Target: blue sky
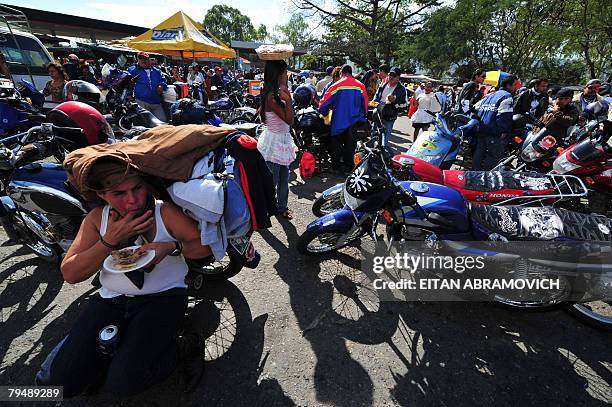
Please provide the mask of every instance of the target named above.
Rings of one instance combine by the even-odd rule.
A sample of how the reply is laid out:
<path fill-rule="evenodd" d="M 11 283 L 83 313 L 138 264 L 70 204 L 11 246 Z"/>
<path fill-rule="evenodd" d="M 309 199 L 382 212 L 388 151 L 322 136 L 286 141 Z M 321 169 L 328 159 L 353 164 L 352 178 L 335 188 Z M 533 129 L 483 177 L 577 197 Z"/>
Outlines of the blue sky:
<path fill-rule="evenodd" d="M 73 0 L 25 0 L 21 1 L 5 0 L 0 0 L 4 4 L 21 6 L 116 22 L 146 27 L 152 27 L 176 12 L 180 10 L 186 13 L 197 21 L 202 21 L 207 10 L 215 4 L 226 4 L 239 9 L 244 14 L 250 17 L 254 24 L 266 24 L 270 32 L 275 25 L 286 23 L 289 18 L 290 0 L 233 0 L 228 2 L 212 1 L 156 0 L 94 0 L 77 2 Z"/>

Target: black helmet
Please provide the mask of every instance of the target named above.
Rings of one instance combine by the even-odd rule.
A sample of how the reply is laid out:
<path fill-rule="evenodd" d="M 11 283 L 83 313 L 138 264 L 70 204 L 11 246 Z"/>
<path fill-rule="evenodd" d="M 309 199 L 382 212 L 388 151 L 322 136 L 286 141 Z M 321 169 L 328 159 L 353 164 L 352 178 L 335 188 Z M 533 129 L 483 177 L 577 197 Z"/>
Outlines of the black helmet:
<path fill-rule="evenodd" d="M 104 98 L 97 86 L 88 82 L 80 80 L 73 80 L 66 83 L 64 87 L 63 93 L 65 101 L 78 101 L 89 105 L 102 112 L 102 105 L 104 101 Z"/>
<path fill-rule="evenodd" d="M 296 88 L 293 94 L 293 100 L 300 108 L 304 108 L 310 105 L 312 101 L 314 96 L 310 87 L 306 85 L 301 85 Z"/>
<path fill-rule="evenodd" d="M 384 190 L 388 185 L 389 181 L 384 166 L 376 156 L 369 156 L 358 166 L 350 174 L 345 182 L 345 189 L 348 194 L 358 200 L 358 204 L 360 204 L 359 200 L 363 200 Z"/>
<path fill-rule="evenodd" d="M 307 111 L 304 114 L 298 115 L 297 122 L 297 128 L 302 131 L 316 134 L 320 134 L 328 132 L 328 129 L 324 122 L 324 120 L 321 116 L 317 111 L 313 110 L 314 111 Z"/>
<path fill-rule="evenodd" d="M 514 134 L 521 133 L 525 128 L 528 123 L 527 119 L 524 115 L 520 114 L 514 114 L 512 118 L 512 131 L 511 129 L 512 134 Z"/>

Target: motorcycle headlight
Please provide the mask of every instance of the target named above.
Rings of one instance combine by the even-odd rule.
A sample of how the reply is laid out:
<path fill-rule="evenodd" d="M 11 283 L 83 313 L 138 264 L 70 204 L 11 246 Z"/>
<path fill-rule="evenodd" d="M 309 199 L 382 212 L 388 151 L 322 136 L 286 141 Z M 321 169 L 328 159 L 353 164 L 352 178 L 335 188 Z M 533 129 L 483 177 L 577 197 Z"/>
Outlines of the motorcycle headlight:
<path fill-rule="evenodd" d="M 567 157 L 568 154 L 563 154 L 556 159 L 553 164 L 553 172 L 559 174 L 564 174 L 573 170 L 580 167 L 580 166 L 570 162 Z"/>
<path fill-rule="evenodd" d="M 529 144 L 529 145 L 525 147 L 521 153 L 521 159 L 526 162 L 532 162 L 541 157 L 542 155 L 543 154 L 535 150 L 533 144 Z"/>

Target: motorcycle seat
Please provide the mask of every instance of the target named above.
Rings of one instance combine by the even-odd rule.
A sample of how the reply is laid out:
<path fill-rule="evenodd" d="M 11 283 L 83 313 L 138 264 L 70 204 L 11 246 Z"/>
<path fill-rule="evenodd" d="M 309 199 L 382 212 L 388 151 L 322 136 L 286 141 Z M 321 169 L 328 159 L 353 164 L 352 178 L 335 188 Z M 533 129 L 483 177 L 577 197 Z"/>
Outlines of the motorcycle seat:
<path fill-rule="evenodd" d="M 497 206 L 469 203 L 468 207 L 471 220 L 495 233 L 503 236 L 510 240 L 554 240 L 560 238 L 565 239 L 608 242 L 612 241 L 612 220 L 603 215 L 593 214 L 586 214 L 550 207 Z"/>
<path fill-rule="evenodd" d="M 444 184 L 452 188 L 472 190 L 482 192 L 487 192 L 498 191 L 504 189 L 520 190 L 543 191 L 552 190 L 553 186 L 551 179 L 547 175 L 538 173 L 533 171 L 529 172 L 491 171 L 474 171 L 444 170 Z"/>
<path fill-rule="evenodd" d="M 245 133 L 249 135 L 249 136 L 256 137 L 257 133 L 257 128 L 261 125 L 257 123 L 241 123 L 239 124 L 222 124 L 221 127 L 224 127 L 233 128 L 237 130 Z"/>

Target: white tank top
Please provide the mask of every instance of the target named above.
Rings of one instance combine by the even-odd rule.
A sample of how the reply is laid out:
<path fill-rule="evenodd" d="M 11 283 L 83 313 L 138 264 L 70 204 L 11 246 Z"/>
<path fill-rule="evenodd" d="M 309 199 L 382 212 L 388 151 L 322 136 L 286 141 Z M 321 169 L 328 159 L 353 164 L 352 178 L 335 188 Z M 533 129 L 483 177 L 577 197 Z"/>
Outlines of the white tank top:
<path fill-rule="evenodd" d="M 269 132 L 281 134 L 290 132 L 290 126 L 275 113 L 272 111 L 265 111 L 266 120 L 266 124 L 265 122 L 266 127 Z"/>
<path fill-rule="evenodd" d="M 103 266 L 100 271 L 99 279 L 102 286 L 99 291 L 101 297 L 106 298 L 110 298 L 122 295 L 132 296 L 150 294 L 162 292 L 174 288 L 186 288 L 185 277 L 187 275 L 188 267 L 182 255 L 178 256 L 167 256 L 148 273 L 144 272 L 144 283 L 142 289 L 138 289 L 124 274 L 112 273 L 107 271 Z M 153 242 L 169 242 L 177 241 L 168 232 L 163 222 L 161 215 L 161 209 L 162 201 L 155 201 L 155 212 L 156 232 Z M 107 228 L 110 206 L 106 205 L 103 209 L 102 213 L 100 229 L 100 234 L 104 236 Z M 141 245 L 145 242 L 142 236 L 139 236 L 134 245 Z"/>

